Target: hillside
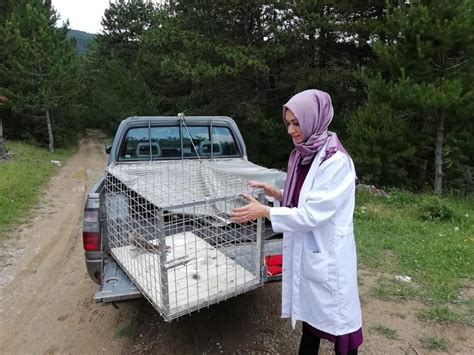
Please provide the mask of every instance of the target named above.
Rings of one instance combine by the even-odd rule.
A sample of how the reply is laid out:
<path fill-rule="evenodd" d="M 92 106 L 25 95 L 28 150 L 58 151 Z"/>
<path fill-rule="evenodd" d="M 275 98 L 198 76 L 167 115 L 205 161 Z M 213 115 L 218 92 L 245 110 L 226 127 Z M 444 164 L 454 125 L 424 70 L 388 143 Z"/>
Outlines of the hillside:
<path fill-rule="evenodd" d="M 81 54 L 87 52 L 89 48 L 90 44 L 90 43 L 94 37 L 94 34 L 89 33 L 82 31 L 70 29 L 68 33 L 68 38 L 75 38 L 76 40 L 76 49 L 79 54 Z"/>

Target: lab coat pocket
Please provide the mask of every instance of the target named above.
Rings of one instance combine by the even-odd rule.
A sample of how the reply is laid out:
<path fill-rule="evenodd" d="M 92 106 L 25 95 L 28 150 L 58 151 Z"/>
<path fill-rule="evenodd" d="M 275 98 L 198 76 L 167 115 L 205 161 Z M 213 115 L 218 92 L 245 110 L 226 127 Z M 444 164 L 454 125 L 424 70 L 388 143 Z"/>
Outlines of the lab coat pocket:
<path fill-rule="evenodd" d="M 335 228 L 336 234 L 338 237 L 342 237 L 349 236 L 353 234 L 353 227 L 351 226 L 347 226 L 349 227 L 337 227 Z"/>
<path fill-rule="evenodd" d="M 303 273 L 304 277 L 315 282 L 319 283 L 323 283 L 327 282 L 328 278 L 328 273 L 329 257 L 328 253 L 322 252 L 313 252 L 309 250 L 304 250 L 303 255 Z"/>

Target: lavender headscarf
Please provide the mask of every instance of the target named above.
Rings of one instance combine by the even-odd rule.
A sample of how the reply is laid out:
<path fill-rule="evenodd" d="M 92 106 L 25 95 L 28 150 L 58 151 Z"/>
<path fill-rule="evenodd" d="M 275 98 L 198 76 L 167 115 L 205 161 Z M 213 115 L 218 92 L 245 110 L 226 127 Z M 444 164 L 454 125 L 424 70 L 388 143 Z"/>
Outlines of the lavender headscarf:
<path fill-rule="evenodd" d="M 319 164 L 333 155 L 338 150 L 346 154 L 348 154 L 340 142 L 336 134 L 327 130 L 332 120 L 334 112 L 330 96 L 326 93 L 322 91 L 312 89 L 301 92 L 293 96 L 283 107 L 283 117 L 284 121 L 286 110 L 290 110 L 297 119 L 305 141 L 301 143 L 294 143 L 295 149 L 291 152 L 288 163 L 287 174 L 283 195 L 282 205 L 287 206 L 292 199 L 295 187 L 298 167 L 300 160 L 302 165 L 310 164 L 316 154 L 324 145 L 329 140 L 326 150 Z"/>

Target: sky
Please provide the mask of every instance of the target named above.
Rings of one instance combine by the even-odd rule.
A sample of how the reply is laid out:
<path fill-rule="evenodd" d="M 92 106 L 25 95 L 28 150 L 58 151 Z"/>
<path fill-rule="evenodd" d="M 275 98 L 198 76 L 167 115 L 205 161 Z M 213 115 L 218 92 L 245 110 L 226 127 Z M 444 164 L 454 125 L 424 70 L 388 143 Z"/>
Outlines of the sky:
<path fill-rule="evenodd" d="M 68 18 L 70 24 L 69 28 L 83 31 L 91 33 L 98 33 L 101 29 L 100 23 L 105 9 L 108 8 L 109 0 L 52 0 L 52 4 L 55 9 L 60 15 L 61 21 L 66 21 Z"/>
<path fill-rule="evenodd" d="M 91 33 L 98 33 L 102 28 L 100 23 L 105 10 L 109 4 L 109 0 L 52 0 L 52 4 L 55 9 L 60 15 L 61 22 L 57 25 L 59 25 L 69 19 L 70 29 L 79 30 Z M 164 0 L 154 0 L 153 3 L 164 3 Z"/>

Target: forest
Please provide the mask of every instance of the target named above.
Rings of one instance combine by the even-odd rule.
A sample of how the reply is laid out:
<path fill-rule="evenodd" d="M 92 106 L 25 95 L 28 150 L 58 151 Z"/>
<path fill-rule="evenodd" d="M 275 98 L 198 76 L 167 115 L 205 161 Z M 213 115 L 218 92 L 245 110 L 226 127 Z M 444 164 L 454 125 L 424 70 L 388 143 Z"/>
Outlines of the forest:
<path fill-rule="evenodd" d="M 75 37 L 69 35 L 68 23 L 58 28 L 58 14 L 48 0 L 3 0 L 0 4 L 0 157 L 7 155 L 9 141 L 29 140 L 52 152 L 57 148 L 76 144 L 86 128 L 100 129 L 112 135 L 121 120 L 133 115 L 221 115 L 233 117 L 244 135 L 250 160 L 261 165 L 283 169 L 292 147 L 282 120 L 282 106 L 294 93 L 314 87 L 332 95 L 335 114 L 331 129 L 337 132 L 355 162 L 359 181 L 380 187 L 470 195 L 474 194 L 474 70 L 472 58 L 474 47 L 474 0 L 395 1 L 375 0 L 360 1 L 222 0 L 178 0 L 162 6 L 146 0 L 111 1 L 102 18 L 103 30 L 96 35 L 88 47 L 83 43 L 78 51 Z"/>

